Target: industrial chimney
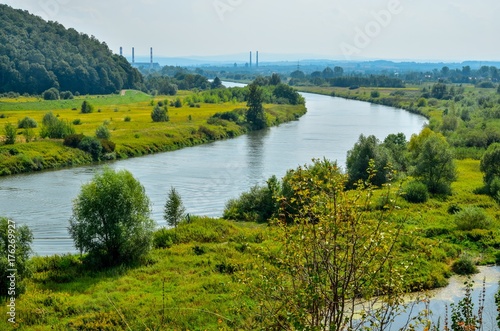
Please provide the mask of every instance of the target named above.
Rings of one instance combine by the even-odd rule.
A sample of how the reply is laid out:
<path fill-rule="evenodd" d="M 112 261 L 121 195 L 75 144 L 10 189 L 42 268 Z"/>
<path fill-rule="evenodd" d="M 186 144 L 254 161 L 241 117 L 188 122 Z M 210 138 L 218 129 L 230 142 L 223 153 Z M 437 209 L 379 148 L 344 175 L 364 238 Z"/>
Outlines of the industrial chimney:
<path fill-rule="evenodd" d="M 256 67 L 260 66 L 259 65 L 259 51 L 256 51 Z"/>
<path fill-rule="evenodd" d="M 249 66 L 252 67 L 252 53 L 250 50 L 250 59 Z"/>
<path fill-rule="evenodd" d="M 132 48 L 132 64 L 136 63 L 135 62 L 135 50 L 133 46 Z"/>
<path fill-rule="evenodd" d="M 150 51 L 150 63 L 152 66 L 153 62 L 153 49 L 151 46 Z"/>
<path fill-rule="evenodd" d="M 120 47 L 120 56 L 123 56 L 123 47 Z"/>

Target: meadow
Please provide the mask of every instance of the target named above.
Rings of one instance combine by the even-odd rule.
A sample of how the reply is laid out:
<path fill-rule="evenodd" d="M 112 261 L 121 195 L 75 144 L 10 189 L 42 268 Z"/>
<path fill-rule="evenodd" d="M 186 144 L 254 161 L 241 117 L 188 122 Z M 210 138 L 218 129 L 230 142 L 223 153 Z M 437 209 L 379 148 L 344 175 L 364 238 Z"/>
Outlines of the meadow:
<path fill-rule="evenodd" d="M 62 140 L 46 139 L 40 138 L 42 118 L 46 113 L 51 112 L 61 120 L 67 121 L 73 126 L 77 134 L 93 137 L 98 127 L 104 124 L 109 130 L 111 134 L 110 140 L 116 144 L 115 154 L 111 157 L 119 159 L 173 150 L 217 140 L 235 137 L 246 132 L 248 128 L 235 122 L 222 120 L 206 123 L 215 113 L 229 112 L 238 109 L 246 109 L 246 103 L 233 101 L 222 103 L 198 103 L 194 106 L 182 101 L 197 92 L 180 91 L 176 97 L 159 96 L 153 97 L 138 91 L 129 90 L 122 95 L 90 96 L 79 96 L 72 100 L 45 101 L 38 98 L 24 97 L 14 99 L 0 98 L 0 127 L 3 128 L 8 122 L 17 127 L 18 122 L 26 117 L 33 118 L 39 125 L 33 130 L 34 140 L 27 142 L 21 129 L 17 130 L 16 144 L 0 146 L 0 175 L 4 175 L 92 163 L 92 159 L 89 154 L 77 149 L 63 146 Z M 275 125 L 298 118 L 306 112 L 304 105 L 297 106 L 268 104 L 265 107 L 269 125 Z M 158 102 L 163 102 L 169 105 L 178 99 L 181 99 L 182 107 L 168 106 L 169 121 L 154 123 L 151 118 L 151 111 Z M 93 106 L 94 112 L 85 114 L 81 113 L 81 105 L 85 100 Z"/>

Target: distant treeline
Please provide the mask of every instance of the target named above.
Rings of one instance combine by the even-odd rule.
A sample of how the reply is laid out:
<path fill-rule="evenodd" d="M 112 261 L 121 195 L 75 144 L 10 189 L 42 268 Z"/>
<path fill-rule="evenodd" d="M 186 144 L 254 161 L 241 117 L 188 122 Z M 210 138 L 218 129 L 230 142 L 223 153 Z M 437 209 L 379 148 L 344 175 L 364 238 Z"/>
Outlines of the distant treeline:
<path fill-rule="evenodd" d="M 83 94 L 104 94 L 113 93 L 122 89 L 145 89 L 142 75 L 128 63 L 124 57 L 113 54 L 106 44 L 98 41 L 95 37 L 80 33 L 72 28 L 68 29 L 56 22 L 47 22 L 36 16 L 30 14 L 26 11 L 16 10 L 6 5 L 0 5 L 0 93 L 11 92 L 34 94 L 39 94 L 51 88 Z"/>

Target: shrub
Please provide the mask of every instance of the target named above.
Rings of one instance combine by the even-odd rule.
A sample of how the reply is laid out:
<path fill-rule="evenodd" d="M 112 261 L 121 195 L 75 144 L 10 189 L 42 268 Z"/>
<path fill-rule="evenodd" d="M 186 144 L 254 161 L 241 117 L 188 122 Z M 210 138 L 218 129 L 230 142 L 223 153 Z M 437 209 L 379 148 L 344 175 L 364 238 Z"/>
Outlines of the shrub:
<path fill-rule="evenodd" d="M 166 107 L 160 107 L 157 105 L 156 105 L 151 113 L 151 117 L 154 123 L 155 122 L 165 122 L 169 121 L 169 118 L 168 113 Z"/>
<path fill-rule="evenodd" d="M 371 96 L 372 98 L 376 98 L 380 97 L 380 92 L 378 91 L 371 91 Z"/>
<path fill-rule="evenodd" d="M 100 142 L 104 152 L 107 153 L 111 153 L 115 151 L 116 145 L 115 143 L 107 139 L 101 139 Z"/>
<path fill-rule="evenodd" d="M 460 275 L 467 275 L 474 274 L 478 272 L 477 268 L 469 257 L 464 256 L 455 261 L 452 265 L 452 271 Z"/>
<path fill-rule="evenodd" d="M 84 135 L 82 134 L 72 134 L 65 137 L 63 142 L 64 146 L 75 148 L 78 148 L 80 143 L 84 137 Z"/>
<path fill-rule="evenodd" d="M 491 218 L 487 215 L 483 209 L 478 207 L 469 207 L 465 207 L 465 208 L 455 215 L 455 223 L 458 229 L 464 231 L 469 231 L 475 229 L 487 229 L 491 226 L 492 222 Z"/>
<path fill-rule="evenodd" d="M 81 113 L 85 114 L 92 113 L 94 109 L 92 105 L 85 100 L 86 101 L 83 101 L 81 108 Z"/>
<path fill-rule="evenodd" d="M 74 119 L 72 123 L 74 125 L 81 125 L 81 119 Z"/>
<path fill-rule="evenodd" d="M 91 137 L 84 137 L 81 141 L 78 146 L 78 148 L 90 154 L 95 162 L 99 160 L 103 150 L 101 143 L 98 139 Z"/>
<path fill-rule="evenodd" d="M 242 193 L 238 199 L 229 200 L 226 205 L 223 216 L 226 219 L 230 219 L 239 221 L 258 222 L 267 222 L 270 217 L 272 216 L 275 211 L 275 206 L 273 196 L 271 191 L 268 187 L 262 186 L 254 186 L 247 192 Z"/>
<path fill-rule="evenodd" d="M 124 119 L 125 122 L 130 122 L 131 121 L 131 117 L 130 116 L 126 116 Z"/>
<path fill-rule="evenodd" d="M 18 128 L 21 129 L 36 128 L 38 125 L 38 123 L 33 119 L 29 117 L 24 117 L 23 119 L 18 122 Z"/>
<path fill-rule="evenodd" d="M 427 187 L 424 183 L 417 181 L 412 181 L 406 185 L 403 196 L 406 201 L 413 203 L 423 203 L 427 201 L 429 197 L 429 195 Z"/>
<path fill-rule="evenodd" d="M 71 99 L 74 99 L 74 96 L 72 92 L 68 91 L 63 91 L 65 92 L 61 92 L 60 95 L 61 99 L 67 100 Z"/>
<path fill-rule="evenodd" d="M 181 108 L 182 106 L 182 102 L 180 98 L 177 98 L 174 104 L 175 108 Z"/>
<path fill-rule="evenodd" d="M 15 143 L 16 139 L 17 130 L 16 130 L 15 126 L 10 123 L 6 123 L 4 127 L 5 135 L 5 143 L 6 145 L 13 144 Z"/>
<path fill-rule="evenodd" d="M 153 237 L 153 246 L 156 248 L 170 248 L 173 244 L 177 243 L 177 239 L 176 234 L 174 230 L 170 230 L 163 228 L 159 230 L 154 232 Z"/>
<path fill-rule="evenodd" d="M 60 139 L 64 138 L 68 135 L 76 133 L 74 129 L 69 122 L 60 120 L 51 112 L 45 114 L 42 120 L 42 124 L 43 124 L 40 136 L 44 138 Z"/>
<path fill-rule="evenodd" d="M 59 91 L 55 88 L 50 88 L 42 93 L 44 100 L 58 100 L 60 96 Z"/>
<path fill-rule="evenodd" d="M 104 125 L 100 125 L 96 130 L 95 134 L 97 138 L 102 139 L 108 139 L 112 136 L 111 135 L 110 131 L 107 126 L 103 124 Z"/>

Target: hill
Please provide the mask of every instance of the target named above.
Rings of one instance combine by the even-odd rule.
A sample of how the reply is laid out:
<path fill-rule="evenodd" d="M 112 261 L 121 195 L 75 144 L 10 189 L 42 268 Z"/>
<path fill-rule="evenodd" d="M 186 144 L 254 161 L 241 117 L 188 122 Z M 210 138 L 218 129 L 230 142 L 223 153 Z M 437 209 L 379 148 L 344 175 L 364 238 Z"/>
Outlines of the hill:
<path fill-rule="evenodd" d="M 94 37 L 78 32 L 74 29 L 67 29 L 62 25 L 56 22 L 47 22 L 42 19 L 23 10 L 16 10 L 6 5 L 0 5 L 0 74 L 0 93 L 11 92 L 35 94 L 39 94 L 48 89 L 54 87 L 62 91 L 69 91 L 82 94 L 104 94 L 113 93 L 122 89 L 141 89 L 143 85 L 143 79 L 139 72 L 131 66 L 125 58 L 112 53 L 108 46 Z"/>

